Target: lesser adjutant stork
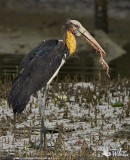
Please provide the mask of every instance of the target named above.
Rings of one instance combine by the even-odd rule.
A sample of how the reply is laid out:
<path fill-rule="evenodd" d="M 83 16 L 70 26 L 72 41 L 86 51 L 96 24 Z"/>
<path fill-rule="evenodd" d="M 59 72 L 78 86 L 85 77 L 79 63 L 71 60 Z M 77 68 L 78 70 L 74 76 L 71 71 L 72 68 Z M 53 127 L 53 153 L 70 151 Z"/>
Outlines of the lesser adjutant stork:
<path fill-rule="evenodd" d="M 13 109 L 14 114 L 18 114 L 22 112 L 25 108 L 30 99 L 30 96 L 41 89 L 43 87 L 45 87 L 44 98 L 43 103 L 39 104 L 41 120 L 41 127 L 40 144 L 40 148 L 43 147 L 43 135 L 44 137 L 44 144 L 45 142 L 45 136 L 46 130 L 44 124 L 44 116 L 45 102 L 46 94 L 48 86 L 59 71 L 68 58 L 70 56 L 75 52 L 76 48 L 76 43 L 75 36 L 81 37 L 83 39 L 95 49 L 100 55 L 100 61 L 104 67 L 106 67 L 108 73 L 108 66 L 104 60 L 102 55 L 105 55 L 105 52 L 97 42 L 88 32 L 78 21 L 74 20 L 67 20 L 67 21 L 64 26 L 64 40 L 57 40 L 53 39 L 49 40 L 45 40 L 42 42 L 35 48 L 26 55 L 20 63 L 18 73 L 14 79 L 13 82 L 12 86 L 8 99 L 9 107 L 10 105 Z"/>

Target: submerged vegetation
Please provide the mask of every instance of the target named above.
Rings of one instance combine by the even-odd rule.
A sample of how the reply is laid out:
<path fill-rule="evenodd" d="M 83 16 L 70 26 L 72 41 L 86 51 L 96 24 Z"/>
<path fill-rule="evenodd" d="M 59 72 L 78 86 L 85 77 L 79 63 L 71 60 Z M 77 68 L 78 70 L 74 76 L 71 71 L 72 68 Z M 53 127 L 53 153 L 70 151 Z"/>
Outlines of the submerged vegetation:
<path fill-rule="evenodd" d="M 101 81 L 94 80 L 91 82 L 77 82 L 76 79 L 72 82 L 67 78 L 60 83 L 57 80 L 50 85 L 46 102 L 45 119 L 45 124 L 47 128 L 47 138 L 45 151 L 37 150 L 40 138 L 40 120 L 38 104 L 37 94 L 32 96 L 28 105 L 23 113 L 14 117 L 13 114 L 12 109 L 7 106 L 7 97 L 11 83 L 6 83 L 10 80 L 7 79 L 0 89 L 0 160 L 8 157 L 18 159 L 26 158 L 27 159 L 31 158 L 36 159 L 66 159 L 70 160 L 75 159 L 79 160 L 96 159 L 129 159 L 130 153 L 130 119 L 129 115 L 130 107 L 130 81 L 126 79 L 110 80 L 99 80 Z M 44 90 L 40 91 L 44 93 Z"/>

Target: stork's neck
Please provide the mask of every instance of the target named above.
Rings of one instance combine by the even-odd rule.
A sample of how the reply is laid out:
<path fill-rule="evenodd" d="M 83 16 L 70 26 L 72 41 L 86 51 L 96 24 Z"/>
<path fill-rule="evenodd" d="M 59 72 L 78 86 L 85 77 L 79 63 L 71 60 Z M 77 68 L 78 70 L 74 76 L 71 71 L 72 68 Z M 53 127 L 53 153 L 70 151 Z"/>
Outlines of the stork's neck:
<path fill-rule="evenodd" d="M 70 32 L 72 31 L 67 30 L 66 33 L 66 37 L 65 42 L 67 46 L 67 47 L 69 50 L 69 54 L 73 54 L 76 48 L 76 41 L 74 35 Z"/>

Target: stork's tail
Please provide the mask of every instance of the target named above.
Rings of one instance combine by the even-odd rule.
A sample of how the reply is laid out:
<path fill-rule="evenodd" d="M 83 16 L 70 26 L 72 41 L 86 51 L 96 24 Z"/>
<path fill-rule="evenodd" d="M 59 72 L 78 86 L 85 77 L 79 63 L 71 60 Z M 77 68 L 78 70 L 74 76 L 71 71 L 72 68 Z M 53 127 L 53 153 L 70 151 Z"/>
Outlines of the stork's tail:
<path fill-rule="evenodd" d="M 10 93 L 8 97 L 8 102 L 9 106 L 13 108 L 13 110 L 14 114 L 18 113 L 18 114 L 22 112 L 25 108 L 27 104 L 30 99 L 30 96 L 26 94 L 24 95 L 22 91 L 22 86 L 17 85 L 14 83 L 13 83 Z"/>

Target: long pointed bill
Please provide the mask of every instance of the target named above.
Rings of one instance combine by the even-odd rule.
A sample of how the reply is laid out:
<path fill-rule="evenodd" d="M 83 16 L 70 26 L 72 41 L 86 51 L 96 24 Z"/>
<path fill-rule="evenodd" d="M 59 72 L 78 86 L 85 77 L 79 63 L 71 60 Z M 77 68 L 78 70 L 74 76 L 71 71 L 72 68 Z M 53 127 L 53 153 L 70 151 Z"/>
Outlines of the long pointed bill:
<path fill-rule="evenodd" d="M 80 32 L 82 36 L 87 42 L 87 43 L 93 47 L 97 52 L 102 52 L 103 57 L 104 56 L 107 54 L 105 52 L 95 39 L 93 38 L 87 30 L 86 29 L 83 33 L 81 32 Z"/>
<path fill-rule="evenodd" d="M 86 42 L 87 40 L 87 43 L 93 47 L 96 51 L 97 52 L 100 54 L 100 58 L 99 62 L 102 64 L 103 68 L 106 68 L 108 77 L 109 75 L 109 66 L 108 65 L 103 58 L 104 55 L 105 57 L 106 53 L 105 52 L 95 39 L 93 38 L 87 30 L 82 31 L 84 32 L 80 32 L 82 36 L 82 37 Z"/>

